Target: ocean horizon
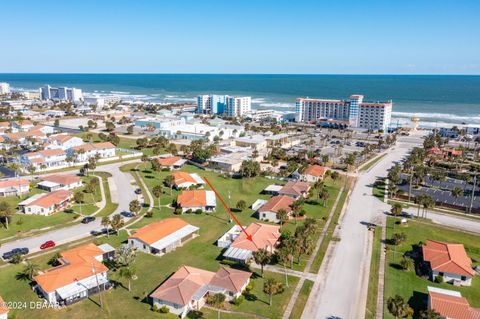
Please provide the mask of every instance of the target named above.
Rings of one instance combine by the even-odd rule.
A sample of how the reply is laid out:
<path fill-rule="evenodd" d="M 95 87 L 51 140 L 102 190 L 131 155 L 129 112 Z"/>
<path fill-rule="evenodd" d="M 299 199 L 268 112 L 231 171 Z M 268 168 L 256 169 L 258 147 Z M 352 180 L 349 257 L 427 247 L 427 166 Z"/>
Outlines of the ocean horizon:
<path fill-rule="evenodd" d="M 352 94 L 363 94 L 368 101 L 378 101 L 393 100 L 392 124 L 408 123 L 412 116 L 420 117 L 422 125 L 429 127 L 465 124 L 480 124 L 480 75 L 416 75 L 332 74 L 210 74 L 188 73 L 174 74 L 142 73 L 0 73 L 0 82 L 8 82 L 14 90 L 35 90 L 44 85 L 76 87 L 82 89 L 86 94 L 111 96 L 115 95 L 124 99 L 173 103 L 195 102 L 195 97 L 200 94 L 223 94 L 252 96 L 252 108 L 274 109 L 285 112 L 294 110 L 295 99 L 299 97 L 346 99 Z"/>

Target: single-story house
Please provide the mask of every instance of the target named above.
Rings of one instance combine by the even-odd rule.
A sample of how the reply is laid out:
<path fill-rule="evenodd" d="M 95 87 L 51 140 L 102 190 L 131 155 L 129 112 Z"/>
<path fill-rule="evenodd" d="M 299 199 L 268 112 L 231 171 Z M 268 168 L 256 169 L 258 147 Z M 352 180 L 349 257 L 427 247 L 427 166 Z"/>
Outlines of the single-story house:
<path fill-rule="evenodd" d="M 34 277 L 36 283 L 35 290 L 50 303 L 58 303 L 62 305 L 68 305 L 89 297 L 92 295 L 111 288 L 111 285 L 108 279 L 108 268 L 101 262 L 109 259 L 115 249 L 109 245 L 96 246 L 93 242 L 62 252 L 58 261 L 61 265 L 45 271 Z"/>
<path fill-rule="evenodd" d="M 0 297 L 0 319 L 8 319 L 9 308 L 1 296 Z"/>
<path fill-rule="evenodd" d="M 107 158 L 116 156 L 116 146 L 109 142 L 101 142 L 99 143 L 88 143 L 77 146 L 71 148 L 67 151 L 70 156 L 75 156 L 77 162 L 84 162 L 88 161 L 91 157 Z"/>
<path fill-rule="evenodd" d="M 15 196 L 19 196 L 23 194 L 29 193 L 29 189 L 30 183 L 28 179 L 19 178 L 15 178 L 13 179 L 0 180 L 0 197 Z"/>
<path fill-rule="evenodd" d="M 280 221 L 277 216 L 278 212 L 283 209 L 290 215 L 292 210 L 291 206 L 296 200 L 291 197 L 283 195 L 279 196 L 274 196 L 266 203 L 257 210 L 258 216 L 259 219 L 269 221 L 276 222 Z"/>
<path fill-rule="evenodd" d="M 245 263 L 252 259 L 254 252 L 260 249 L 265 249 L 271 253 L 273 253 L 280 237 L 279 226 L 259 223 L 251 223 L 245 230 L 248 234 L 252 236 L 252 240 L 248 240 L 244 232 L 242 231 L 231 244 L 223 254 L 224 259 L 233 260 L 233 261 Z"/>
<path fill-rule="evenodd" d="M 158 163 L 160 164 L 162 168 L 169 168 L 170 170 L 179 169 L 186 163 L 186 160 L 178 156 L 172 156 L 168 157 L 161 157 L 157 158 Z"/>
<path fill-rule="evenodd" d="M 162 255 L 174 250 L 178 247 L 182 246 L 184 243 L 198 235 L 199 228 L 189 224 L 181 218 L 166 218 L 152 223 L 138 229 L 137 232 L 129 237 L 128 242 L 129 246 L 144 252 L 156 255 Z"/>
<path fill-rule="evenodd" d="M 480 318 L 480 308 L 475 308 L 471 307 L 467 299 L 463 297 L 460 292 L 456 291 L 432 287 L 427 287 L 428 291 L 428 308 L 440 314 L 441 318 L 452 319 L 476 319 Z"/>
<path fill-rule="evenodd" d="M 326 167 L 318 165 L 309 165 L 311 166 L 307 167 L 301 176 L 301 180 L 304 181 L 312 183 L 316 183 L 317 181 L 322 180 L 324 176 L 327 169 Z"/>
<path fill-rule="evenodd" d="M 70 202 L 73 198 L 73 193 L 68 190 L 61 189 L 45 194 L 37 194 L 19 203 L 18 206 L 22 209 L 25 214 L 38 215 L 42 215 L 46 216 L 63 209 L 68 207 Z"/>
<path fill-rule="evenodd" d="M 446 282 L 464 286 L 470 286 L 475 272 L 472 267 L 472 261 L 468 256 L 463 245 L 461 244 L 454 244 L 431 240 L 427 240 L 426 244 L 422 247 L 423 259 L 428 265 L 430 269 L 430 276 L 432 281 L 439 276 L 443 277 L 443 281 Z"/>
<path fill-rule="evenodd" d="M 311 187 L 309 183 L 301 181 L 290 181 L 279 190 L 278 194 L 281 195 L 289 196 L 295 199 L 302 197 L 307 198 Z"/>
<path fill-rule="evenodd" d="M 177 205 L 181 208 L 183 213 L 189 210 L 194 211 L 200 209 L 205 212 L 211 212 L 215 211 L 216 207 L 216 199 L 214 191 L 200 190 L 184 190 L 177 196 Z"/>
<path fill-rule="evenodd" d="M 42 181 L 37 184 L 38 188 L 46 190 L 50 192 L 60 189 L 71 190 L 82 186 L 82 181 L 80 177 L 72 174 L 56 174 L 52 175 L 44 176 L 40 177 Z"/>
<path fill-rule="evenodd" d="M 198 174 L 194 173 L 189 173 L 181 171 L 177 171 L 179 172 L 174 172 L 170 175 L 172 175 L 174 179 L 174 187 L 177 189 L 183 189 L 188 188 L 194 185 L 200 187 L 205 185 L 205 182 Z"/>
<path fill-rule="evenodd" d="M 227 300 L 231 300 L 236 297 L 239 297 L 249 283 L 252 273 L 222 266 L 216 273 L 188 266 L 183 266 L 157 288 L 150 296 L 153 304 L 156 308 L 166 307 L 173 313 L 179 315 L 182 319 L 187 315 L 190 310 L 200 310 L 206 302 L 208 295 L 220 293 L 225 295 Z"/>

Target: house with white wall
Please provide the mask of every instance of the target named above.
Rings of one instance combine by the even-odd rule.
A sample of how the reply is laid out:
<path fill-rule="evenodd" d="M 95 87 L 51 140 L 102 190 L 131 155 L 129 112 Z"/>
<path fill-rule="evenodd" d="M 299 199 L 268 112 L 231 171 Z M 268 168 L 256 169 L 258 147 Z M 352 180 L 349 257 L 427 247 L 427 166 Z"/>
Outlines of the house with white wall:
<path fill-rule="evenodd" d="M 183 213 L 189 210 L 194 211 L 201 209 L 204 212 L 211 212 L 215 211 L 216 207 L 216 199 L 214 191 L 204 190 L 184 190 L 177 196 L 177 204 L 182 210 Z"/>
<path fill-rule="evenodd" d="M 19 203 L 18 206 L 22 209 L 23 213 L 30 215 L 40 215 L 47 216 L 64 209 L 68 207 L 70 203 L 73 198 L 73 193 L 70 191 L 62 189 L 47 193 L 37 194 Z"/>
<path fill-rule="evenodd" d="M 32 166 L 38 171 L 46 170 L 51 169 L 57 169 L 61 168 L 66 167 L 66 158 L 67 156 L 64 150 L 60 149 L 48 149 L 39 151 L 27 153 L 21 156 L 21 162 L 25 167 Z"/>
<path fill-rule="evenodd" d="M 15 196 L 20 196 L 29 192 L 30 186 L 30 182 L 28 179 L 22 178 L 13 178 L 11 179 L 6 179 L 0 180 L 0 197 Z"/>
<path fill-rule="evenodd" d="M 109 142 L 101 142 L 99 143 L 87 143 L 77 146 L 70 148 L 67 152 L 70 156 L 74 156 L 77 162 L 84 162 L 88 161 L 92 157 L 104 158 L 115 157 L 116 155 L 116 146 Z"/>

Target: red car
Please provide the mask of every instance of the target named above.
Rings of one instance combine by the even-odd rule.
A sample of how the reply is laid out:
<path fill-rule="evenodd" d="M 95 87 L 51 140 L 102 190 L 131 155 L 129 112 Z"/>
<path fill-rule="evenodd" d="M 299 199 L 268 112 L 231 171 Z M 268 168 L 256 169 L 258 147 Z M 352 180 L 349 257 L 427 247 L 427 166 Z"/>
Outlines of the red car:
<path fill-rule="evenodd" d="M 50 240 L 46 242 L 40 246 L 40 249 L 46 249 L 54 247 L 56 245 L 54 241 Z"/>

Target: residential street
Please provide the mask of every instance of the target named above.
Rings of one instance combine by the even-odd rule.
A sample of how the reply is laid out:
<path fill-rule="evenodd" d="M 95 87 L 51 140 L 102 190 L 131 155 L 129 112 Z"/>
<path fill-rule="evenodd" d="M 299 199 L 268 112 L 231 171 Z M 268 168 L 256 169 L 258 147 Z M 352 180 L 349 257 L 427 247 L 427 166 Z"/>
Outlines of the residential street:
<path fill-rule="evenodd" d="M 102 218 L 97 218 L 95 221 L 88 224 L 83 224 L 79 223 L 72 226 L 49 231 L 38 235 L 5 243 L 0 246 L 0 256 L 5 252 L 20 247 L 28 247 L 31 253 L 39 251 L 39 246 L 43 243 L 49 240 L 55 241 L 57 245 L 73 241 L 89 236 L 92 230 L 99 230 L 102 228 L 100 224 Z M 136 187 L 130 183 L 134 180 L 130 173 L 120 171 L 119 167 L 129 163 L 139 161 L 137 160 L 98 166 L 96 171 L 111 172 L 112 176 L 109 180 L 109 185 L 111 192 L 112 202 L 120 204 L 113 214 L 129 211 L 129 202 L 137 198 L 135 191 Z M 126 222 L 129 218 L 124 218 Z"/>
<path fill-rule="evenodd" d="M 305 308 L 302 317 L 307 319 L 314 318 L 362 318 L 365 312 L 371 251 L 370 233 L 364 223 L 372 222 L 381 216 L 385 216 L 384 212 L 389 210 L 389 206 L 372 195 L 372 186 L 377 178 L 386 176 L 388 170 L 395 162 L 400 160 L 406 155 L 413 144 L 400 140 L 395 148 L 389 151 L 385 157 L 369 171 L 359 175 L 355 186 L 352 191 L 350 199 L 335 236 L 339 237 L 340 241 L 331 241 L 334 245 L 333 250 L 328 250 Z"/>

